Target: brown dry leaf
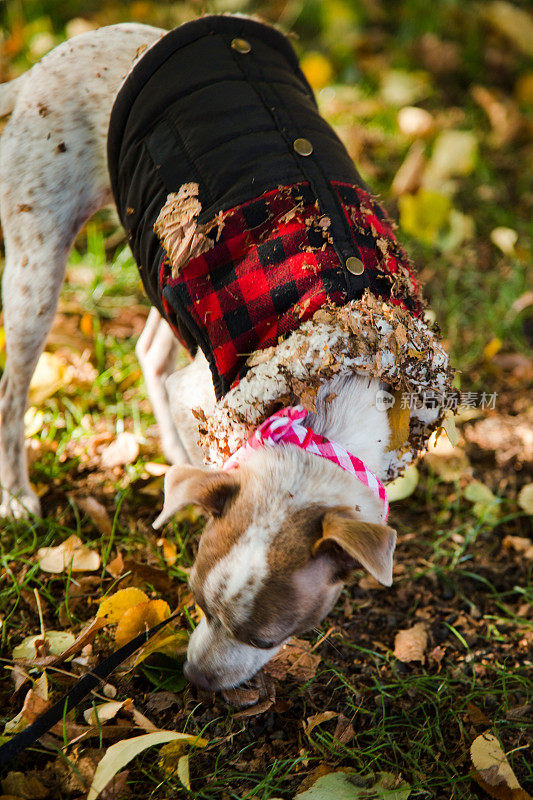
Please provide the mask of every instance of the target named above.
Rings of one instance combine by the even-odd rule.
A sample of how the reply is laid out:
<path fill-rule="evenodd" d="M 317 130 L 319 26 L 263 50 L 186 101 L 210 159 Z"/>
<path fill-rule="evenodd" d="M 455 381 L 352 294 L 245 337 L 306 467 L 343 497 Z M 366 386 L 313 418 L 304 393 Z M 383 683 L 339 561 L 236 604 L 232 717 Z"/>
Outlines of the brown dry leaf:
<path fill-rule="evenodd" d="M 122 554 L 118 552 L 117 556 L 109 562 L 108 562 L 106 566 L 106 570 L 113 578 L 117 578 L 124 573 L 125 569 Z"/>
<path fill-rule="evenodd" d="M 115 642 L 119 648 L 141 633 L 149 629 L 170 616 L 170 608 L 167 602 L 160 599 L 158 600 L 150 600 L 128 609 L 122 616 L 118 624 L 115 634 Z"/>
<path fill-rule="evenodd" d="M 425 662 L 425 652 L 427 644 L 427 639 L 426 624 L 421 622 L 414 625 L 412 628 L 400 631 L 396 634 L 394 654 L 397 659 L 405 663 L 416 661 Z"/>
<path fill-rule="evenodd" d="M 16 800 L 44 800 L 50 796 L 50 789 L 43 784 L 36 774 L 12 771 L 8 773 L 1 783 L 4 794 L 0 799 L 5 798 Z"/>
<path fill-rule="evenodd" d="M 85 571 L 95 571 L 99 569 L 100 565 L 100 555 L 95 551 L 85 547 L 81 539 L 77 535 L 72 535 L 61 544 L 55 547 L 49 547 L 39 548 L 37 555 L 39 566 L 43 571 L 56 574 L 66 571 L 78 572 Z"/>
<path fill-rule="evenodd" d="M 515 416 L 500 415 L 500 414 L 487 417 L 471 425 L 466 425 L 464 433 L 466 439 L 484 450 L 494 451 L 497 464 L 501 466 L 514 459 L 522 463 L 528 463 L 533 461 L 533 409 L 523 414 Z"/>
<path fill-rule="evenodd" d="M 95 498 L 91 496 L 76 498 L 76 503 L 81 510 L 90 517 L 98 531 L 105 536 L 111 536 L 113 525 L 105 507 Z"/>
<path fill-rule="evenodd" d="M 103 449 L 100 454 L 100 464 L 105 469 L 110 469 L 119 466 L 123 466 L 134 462 L 137 458 L 139 454 L 139 444 L 134 434 L 126 431 L 124 431 L 118 435 L 114 441 Z"/>
<path fill-rule="evenodd" d="M 355 732 L 352 724 L 348 718 L 341 714 L 339 715 L 333 737 L 336 740 L 341 744 L 347 745 L 355 737 Z"/>
<path fill-rule="evenodd" d="M 315 675 L 321 659 L 320 656 L 311 651 L 309 643 L 304 640 L 293 638 L 285 643 L 277 654 L 263 669 L 264 673 L 268 676 L 282 680 L 288 675 L 290 675 L 300 682 L 305 682 L 312 679 Z"/>
<path fill-rule="evenodd" d="M 478 103 L 488 116 L 492 129 L 490 143 L 495 147 L 501 147 L 507 145 L 516 138 L 522 127 L 522 117 L 515 103 L 509 98 L 494 90 L 481 86 L 474 86 L 471 90 L 472 98 Z"/>
<path fill-rule="evenodd" d="M 520 554 L 527 560 L 533 560 L 533 542 L 530 538 L 510 535 L 506 535 L 504 538 L 502 543 L 504 548 L 511 549 Z"/>
<path fill-rule="evenodd" d="M 222 696 L 227 703 L 238 708 L 244 708 L 253 706 L 258 702 L 260 695 L 259 687 L 256 684 L 251 686 L 244 686 L 226 689 L 222 690 Z"/>
<path fill-rule="evenodd" d="M 314 728 L 321 724 L 339 716 L 338 712 L 330 711 L 324 711 L 309 717 L 307 719 L 303 724 L 304 730 L 308 737 Z"/>
<path fill-rule="evenodd" d="M 474 740 L 470 748 L 470 753 L 474 771 L 473 776 L 477 783 L 492 797 L 502 800 L 531 800 L 530 795 L 522 789 L 497 738 L 491 732 L 487 731 Z"/>

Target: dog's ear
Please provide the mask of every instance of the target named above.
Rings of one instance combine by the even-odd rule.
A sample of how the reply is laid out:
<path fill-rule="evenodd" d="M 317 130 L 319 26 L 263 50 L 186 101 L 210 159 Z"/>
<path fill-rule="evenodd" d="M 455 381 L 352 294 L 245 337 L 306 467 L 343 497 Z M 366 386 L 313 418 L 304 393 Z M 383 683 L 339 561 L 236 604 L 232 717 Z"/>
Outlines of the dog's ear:
<path fill-rule="evenodd" d="M 348 571 L 354 568 L 356 560 L 369 571 L 372 576 L 385 586 L 392 586 L 393 555 L 396 543 L 396 532 L 386 525 L 369 523 L 362 520 L 349 508 L 339 507 L 325 513 L 322 524 L 322 535 L 313 545 L 313 556 L 326 552 L 341 562 L 340 566 Z"/>
<path fill-rule="evenodd" d="M 153 528 L 158 529 L 183 507 L 192 504 L 200 506 L 203 510 L 212 516 L 222 516 L 227 505 L 239 491 L 239 483 L 236 470 L 228 472 L 197 468 L 186 465 L 181 466 L 173 465 L 165 475 L 164 488 L 164 502 L 162 511 L 153 523 Z"/>

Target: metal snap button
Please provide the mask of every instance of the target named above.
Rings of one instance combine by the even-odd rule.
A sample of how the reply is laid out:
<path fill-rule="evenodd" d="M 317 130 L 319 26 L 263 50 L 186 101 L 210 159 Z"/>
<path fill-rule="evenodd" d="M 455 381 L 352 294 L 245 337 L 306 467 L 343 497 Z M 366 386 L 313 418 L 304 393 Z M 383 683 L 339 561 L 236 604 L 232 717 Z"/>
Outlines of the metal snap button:
<path fill-rule="evenodd" d="M 310 141 L 304 138 L 298 138 L 294 141 L 293 146 L 294 150 L 301 156 L 308 156 L 312 154 L 313 150 L 313 146 Z"/>
<path fill-rule="evenodd" d="M 364 271 L 364 266 L 362 262 L 359 258 L 351 256 L 347 259 L 345 265 L 347 270 L 352 274 L 357 275 L 361 275 Z"/>
<path fill-rule="evenodd" d="M 250 43 L 246 40 L 242 38 L 234 38 L 231 42 L 231 47 L 236 51 L 242 54 L 246 54 L 251 52 L 251 47 Z"/>

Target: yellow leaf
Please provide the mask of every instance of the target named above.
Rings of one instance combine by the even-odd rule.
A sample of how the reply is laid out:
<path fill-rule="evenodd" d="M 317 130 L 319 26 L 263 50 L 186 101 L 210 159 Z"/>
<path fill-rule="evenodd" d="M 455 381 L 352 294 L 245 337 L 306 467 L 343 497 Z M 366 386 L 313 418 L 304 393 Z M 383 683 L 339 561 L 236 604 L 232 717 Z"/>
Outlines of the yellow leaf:
<path fill-rule="evenodd" d="M 80 330 L 86 337 L 91 338 L 93 334 L 93 316 L 89 312 L 85 312 L 82 316 L 80 322 Z"/>
<path fill-rule="evenodd" d="M 321 53 L 316 51 L 312 51 L 303 57 L 300 64 L 306 78 L 313 89 L 318 90 L 331 83 L 333 76 L 333 69 L 331 64 L 327 57 Z"/>
<path fill-rule="evenodd" d="M 168 566 L 172 566 L 176 562 L 177 558 L 177 549 L 176 544 L 163 537 L 158 540 L 157 544 L 162 547 L 163 555 L 165 561 Z"/>
<path fill-rule="evenodd" d="M 436 244 L 439 234 L 448 223 L 451 209 L 451 202 L 449 197 L 434 191 L 430 191 L 422 188 L 416 195 L 406 193 L 400 197 L 398 201 L 400 212 L 400 224 L 404 231 L 429 244 Z"/>
<path fill-rule="evenodd" d="M 402 392 L 394 392 L 395 401 L 392 406 L 387 411 L 390 430 L 390 439 L 388 449 L 390 451 L 396 450 L 404 444 L 409 437 L 410 429 L 410 411 L 408 407 L 402 408 L 401 400 Z"/>
<path fill-rule="evenodd" d="M 489 341 L 489 342 L 485 347 L 483 352 L 486 360 L 489 361 L 499 352 L 502 346 L 502 342 L 499 338 L 495 337 Z"/>
<path fill-rule="evenodd" d="M 103 725 L 107 722 L 115 718 L 119 711 L 123 708 L 125 703 L 132 702 L 128 700 L 122 701 L 111 701 L 99 704 L 84 711 L 84 718 L 87 724 L 93 726 Z"/>
<path fill-rule="evenodd" d="M 458 444 L 459 440 L 459 435 L 456 428 L 453 413 L 449 413 L 447 412 L 443 421 L 442 426 L 453 448 Z"/>
<path fill-rule="evenodd" d="M 135 587 L 131 587 L 117 591 L 112 595 L 103 599 L 97 613 L 97 617 L 105 617 L 109 623 L 115 623 L 119 622 L 125 612 L 132 608 L 149 600 L 145 592 Z"/>
<path fill-rule="evenodd" d="M 519 797 L 525 800 L 530 797 L 521 787 L 497 738 L 491 733 L 487 731 L 476 738 L 472 743 L 470 749 L 471 760 L 475 770 L 474 778 L 489 795 L 496 798 L 509 797 Z"/>
<path fill-rule="evenodd" d="M 163 653 L 169 657 L 175 659 L 186 654 L 189 637 L 186 631 L 178 631 L 168 634 L 164 629 L 156 635 L 140 649 L 135 659 L 135 667 L 155 652 Z"/>
<path fill-rule="evenodd" d="M 122 616 L 115 632 L 115 641 L 118 647 L 122 646 L 139 634 L 149 629 L 170 616 L 170 608 L 167 602 L 161 599 L 157 600 L 149 600 L 145 602 L 128 609 Z"/>
<path fill-rule="evenodd" d="M 136 737 L 119 742 L 109 747 L 96 769 L 88 795 L 86 800 L 95 800 L 112 778 L 135 757 L 146 749 L 150 747 L 181 739 L 193 746 L 202 747 L 207 746 L 207 741 L 195 736 L 171 731 L 160 731 Z"/>

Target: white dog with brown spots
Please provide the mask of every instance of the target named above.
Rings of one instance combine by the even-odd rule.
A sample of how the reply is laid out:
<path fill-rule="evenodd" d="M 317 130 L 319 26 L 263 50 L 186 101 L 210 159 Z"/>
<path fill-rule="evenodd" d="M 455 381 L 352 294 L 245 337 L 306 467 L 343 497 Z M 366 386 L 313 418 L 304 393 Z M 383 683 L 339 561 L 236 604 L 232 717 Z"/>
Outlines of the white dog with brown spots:
<path fill-rule="evenodd" d="M 201 408 L 206 419 L 216 419 L 217 406 L 207 362 L 201 354 L 187 367 L 167 380 L 174 368 L 178 344 L 167 322 L 153 308 L 138 343 L 137 352 L 160 431 L 164 453 L 172 464 L 165 486 L 165 503 L 158 526 L 186 504 L 197 503 L 208 517 L 191 578 L 192 590 L 205 615 L 190 640 L 186 673 L 196 684 L 213 689 L 235 686 L 252 676 L 272 657 L 287 638 L 316 626 L 335 604 L 347 575 L 359 563 L 386 586 L 391 585 L 396 533 L 383 522 L 383 505 L 369 487 L 334 463 L 291 445 L 258 449 L 232 471 L 204 467 L 197 418 L 191 410 Z M 1 215 L 6 251 L 3 291 L 7 362 L 0 386 L 0 477 L 3 517 L 40 513 L 39 500 L 30 486 L 26 461 L 23 422 L 31 377 L 53 321 L 70 249 L 83 224 L 101 207 L 112 202 L 106 155 L 108 122 L 114 98 L 140 52 L 157 42 L 166 31 L 140 24 L 122 24 L 88 32 L 58 46 L 27 73 L 0 88 L 0 116 L 11 115 L 2 134 L 0 158 Z M 375 404 L 384 373 L 373 373 L 362 367 L 327 376 L 315 397 L 316 413 L 308 414 L 306 425 L 356 455 L 377 477 L 390 475 L 389 425 L 386 408 Z M 246 386 L 262 385 L 262 364 Z M 391 336 L 392 326 L 384 321 L 379 334 Z M 420 322 L 419 335 L 430 336 Z M 423 423 L 436 420 L 430 413 Z M 231 419 L 226 434 L 232 437 Z"/>

